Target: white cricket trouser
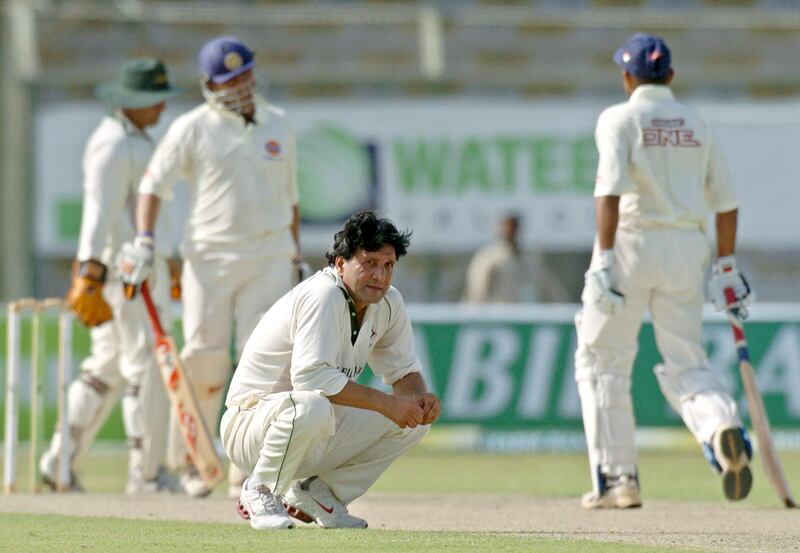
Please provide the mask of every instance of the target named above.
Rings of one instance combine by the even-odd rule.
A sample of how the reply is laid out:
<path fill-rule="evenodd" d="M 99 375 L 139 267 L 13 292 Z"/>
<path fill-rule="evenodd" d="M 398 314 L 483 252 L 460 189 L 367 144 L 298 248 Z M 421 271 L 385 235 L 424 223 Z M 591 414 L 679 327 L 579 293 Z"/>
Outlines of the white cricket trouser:
<path fill-rule="evenodd" d="M 704 274 L 709 258 L 709 247 L 706 236 L 698 230 L 655 229 L 635 230 L 621 228 L 617 231 L 614 249 L 616 261 L 613 270 L 626 303 L 621 312 L 609 317 L 595 307 L 589 291 L 584 288 L 582 312 L 576 317 L 578 345 L 575 357 L 576 374 L 593 479 L 597 470 L 610 475 L 629 473 L 636 468 L 637 457 L 634 441 L 634 418 L 631 399 L 631 373 L 638 345 L 638 336 L 644 313 L 648 308 L 652 317 L 656 341 L 663 363 L 654 368 L 661 389 L 670 404 L 679 414 L 698 442 L 709 442 L 720 424 L 741 424 L 734 401 L 710 369 L 701 339 Z M 598 265 L 596 247 L 591 269 Z"/>
<path fill-rule="evenodd" d="M 303 391 L 278 393 L 261 400 L 255 399 L 238 407 L 230 407 L 223 416 L 220 427 L 222 441 L 229 459 L 242 470 L 268 486 L 274 494 L 281 495 L 287 491 L 293 480 L 314 476 L 319 476 L 342 502 L 346 504 L 363 495 L 396 458 L 406 452 L 423 438 L 430 429 L 429 425 L 402 429 L 393 422 L 377 412 L 333 404 L 320 392 Z"/>
<path fill-rule="evenodd" d="M 182 278 L 184 346 L 180 355 L 191 381 L 205 423 L 212 432 L 217 428 L 224 391 L 232 374 L 231 343 L 235 338 L 235 356 L 237 360 L 250 334 L 260 319 L 273 303 L 292 288 L 292 261 L 289 255 L 239 259 L 223 254 L 195 254 L 184 259 Z M 176 424 L 170 430 L 169 463 L 177 469 L 186 463 L 186 449 Z"/>
<path fill-rule="evenodd" d="M 70 384 L 67 415 L 73 437 L 78 443 L 72 454 L 73 462 L 88 449 L 118 398 L 122 395 L 123 419 L 129 443 L 139 451 L 130 458 L 136 464 L 128 469 L 144 478 L 154 478 L 165 457 L 167 431 L 164 422 L 169 417 L 169 404 L 155 359 L 150 327 L 143 302 L 139 296 L 131 302 L 125 298 L 121 282 L 110 271 L 103 291 L 114 315 L 111 321 L 90 329 L 90 355 L 81 363 L 82 374 Z M 152 293 L 164 326 L 170 328 L 172 319 L 169 303 L 169 280 L 166 260 L 159 258 L 154 265 Z M 56 455 L 60 452 L 61 440 L 57 431 L 51 440 L 50 453 Z"/>

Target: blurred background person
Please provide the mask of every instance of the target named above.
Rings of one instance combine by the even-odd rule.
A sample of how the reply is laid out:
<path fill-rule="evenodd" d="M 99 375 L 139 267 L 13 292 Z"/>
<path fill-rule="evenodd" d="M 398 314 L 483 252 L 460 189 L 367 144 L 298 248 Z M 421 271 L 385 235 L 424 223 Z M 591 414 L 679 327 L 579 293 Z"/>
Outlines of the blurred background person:
<path fill-rule="evenodd" d="M 97 97 L 107 103 L 110 109 L 88 140 L 83 157 L 84 195 L 80 237 L 72 284 L 66 298 L 79 319 L 91 329 L 91 355 L 83 361 L 81 375 L 70 385 L 67 414 L 70 431 L 70 456 L 73 461 L 88 448 L 121 393 L 123 418 L 129 449 L 127 494 L 178 489 L 177 482 L 163 470 L 167 434 L 168 402 L 156 362 L 143 303 L 139 300 L 127 302 L 114 264 L 121 245 L 135 235 L 130 207 L 136 199 L 138 183 L 155 146 L 146 129 L 157 124 L 167 100 L 181 92 L 170 85 L 164 64 L 157 59 L 133 59 L 123 66 L 117 80 L 101 84 L 96 90 Z M 171 321 L 168 293 L 170 283 L 167 259 L 171 251 L 169 240 L 164 240 L 154 255 L 154 297 L 164 321 Z M 47 451 L 41 457 L 40 468 L 44 482 L 54 489 L 56 466 L 62 447 L 61 436 L 56 432 Z M 82 489 L 73 473 L 70 486 L 75 491 Z M 159 227 L 163 232 L 167 222 L 159 218 Z"/>
<path fill-rule="evenodd" d="M 530 284 L 531 272 L 520 249 L 519 243 L 520 217 L 516 214 L 507 214 L 501 218 L 497 225 L 497 240 L 479 249 L 472 258 L 467 269 L 464 297 L 464 302 L 469 304 L 490 303 L 515 303 L 523 301 L 533 301 L 533 289 Z"/>

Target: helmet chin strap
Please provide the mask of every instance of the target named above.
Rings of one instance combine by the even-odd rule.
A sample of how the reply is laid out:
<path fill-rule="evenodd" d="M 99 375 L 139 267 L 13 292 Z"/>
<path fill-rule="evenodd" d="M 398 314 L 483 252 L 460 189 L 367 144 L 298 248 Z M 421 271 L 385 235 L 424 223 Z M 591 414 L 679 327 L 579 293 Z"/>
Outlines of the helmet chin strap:
<path fill-rule="evenodd" d="M 215 90 L 210 90 L 206 82 L 202 82 L 201 89 L 204 97 L 209 104 L 218 109 L 226 110 L 241 115 L 253 107 L 256 88 L 256 81 L 253 79 L 241 83 L 234 87 Z"/>

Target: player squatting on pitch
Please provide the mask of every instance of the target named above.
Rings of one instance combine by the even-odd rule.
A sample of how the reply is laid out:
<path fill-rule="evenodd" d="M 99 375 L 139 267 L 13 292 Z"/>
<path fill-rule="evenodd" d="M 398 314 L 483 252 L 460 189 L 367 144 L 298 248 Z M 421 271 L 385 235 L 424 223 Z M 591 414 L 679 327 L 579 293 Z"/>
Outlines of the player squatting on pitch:
<path fill-rule="evenodd" d="M 249 338 L 229 390 L 220 431 L 226 454 L 243 471 L 253 473 L 242 486 L 238 510 L 257 529 L 294 527 L 289 515 L 328 528 L 366 528 L 367 521 L 349 514 L 346 505 L 365 493 L 391 463 L 423 438 L 440 413 L 440 400 L 427 391 L 414 350 L 411 326 L 401 295 L 391 284 L 395 264 L 407 251 L 410 233 L 399 232 L 389 220 L 377 218 L 373 212 L 364 212 L 351 216 L 335 237 L 333 248 L 327 254 L 329 266 L 301 283 L 271 306 Z M 355 382 L 366 363 L 394 391 L 390 395 Z"/>
<path fill-rule="evenodd" d="M 256 93 L 255 54 L 235 37 L 222 36 L 205 43 L 198 55 L 206 102 L 175 120 L 155 151 L 139 186 L 136 240 L 123 249 L 127 266 L 123 280 L 136 287 L 148 276 L 155 240 L 153 225 L 162 198 L 170 199 L 173 185 L 182 177 L 188 181 L 190 203 L 182 250 L 184 259 L 183 282 L 184 345 L 181 355 L 207 428 L 216 429 L 225 387 L 231 374 L 230 344 L 235 322 L 236 359 L 241 353 L 245 341 L 267 309 L 293 286 L 294 262 L 299 260 L 299 219 L 295 135 L 284 111 L 268 103 Z M 200 498 L 212 491 L 187 461 L 184 443 L 174 424 L 170 436 L 169 462 L 176 468 L 185 467 L 181 479 L 188 494 Z M 232 466 L 229 480 L 237 497 L 245 476 Z"/>
<path fill-rule="evenodd" d="M 82 452 L 86 451 L 121 393 L 123 419 L 130 449 L 127 493 L 177 489 L 177 483 L 162 470 L 167 440 L 164 421 L 168 418 L 168 401 L 161 382 L 141 301 L 129 302 L 124 299 L 123 286 L 112 265 L 122 244 L 134 237 L 133 223 L 128 209 L 136 195 L 138 182 L 153 151 L 153 142 L 145 130 L 158 122 L 165 101 L 181 92 L 170 86 L 164 65 L 155 59 L 135 59 L 123 65 L 118 80 L 99 85 L 95 94 L 109 105 L 110 110 L 91 135 L 83 155 L 83 209 L 79 244 L 72 283 L 66 299 L 79 319 L 90 328 L 91 354 L 83 361 L 81 375 L 69 386 L 68 415 L 71 440 L 69 454 L 73 468 Z M 172 254 L 166 239 L 155 253 L 156 288 L 154 294 L 162 316 L 169 321 L 167 256 Z M 63 444 L 57 431 L 39 462 L 44 482 L 54 487 L 56 463 Z M 159 218 L 159 229 L 169 235 L 168 222 Z M 70 490 L 82 489 L 72 474 Z"/>
<path fill-rule="evenodd" d="M 641 506 L 631 396 L 631 372 L 637 348 L 637 338 L 645 310 L 650 309 L 658 348 L 665 361 L 653 367 L 662 392 L 697 440 L 713 468 L 721 474 L 725 496 L 732 501 L 746 497 L 753 481 L 748 465 L 752 450 L 734 401 L 711 370 L 701 340 L 704 273 L 710 253 L 706 231 L 707 209 L 715 212 L 717 249 L 708 295 L 718 310 L 726 308 L 724 290 L 732 287 L 740 306 L 747 302 L 750 289 L 737 269 L 734 257 L 738 207 L 726 167 L 707 124 L 694 110 L 675 100 L 669 86 L 673 76 L 670 51 L 661 38 L 637 33 L 620 47 L 612 58 L 623 70 L 622 79 L 629 101 L 608 108 L 600 115 L 595 132 L 599 158 L 595 190 L 597 235 L 582 297 L 583 309 L 576 317 L 578 340 L 575 365 L 594 489 L 582 498 L 584 508 L 624 508 Z"/>

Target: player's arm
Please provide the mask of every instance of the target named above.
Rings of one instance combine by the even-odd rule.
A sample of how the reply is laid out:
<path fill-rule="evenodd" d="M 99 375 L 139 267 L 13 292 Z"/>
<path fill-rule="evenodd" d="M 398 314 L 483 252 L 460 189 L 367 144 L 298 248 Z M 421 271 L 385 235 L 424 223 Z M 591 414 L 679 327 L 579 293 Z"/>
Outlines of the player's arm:
<path fill-rule="evenodd" d="M 717 241 L 717 257 L 712 268 L 712 277 L 708 286 L 709 298 L 717 310 L 731 309 L 739 317 L 743 319 L 747 316 L 746 306 L 751 299 L 751 288 L 737 267 L 735 254 L 738 214 L 738 207 L 733 186 L 729 177 L 727 164 L 724 159 L 712 136 L 709 139 L 709 164 L 707 169 L 705 194 L 707 205 L 715 214 Z M 725 294 L 726 289 L 732 289 L 736 300 L 729 304 Z"/>
<path fill-rule="evenodd" d="M 402 428 L 409 427 L 413 428 L 424 423 L 425 413 L 423 407 L 415 396 L 409 395 L 387 394 L 373 388 L 361 385 L 352 381 L 348 381 L 338 394 L 328 396 L 329 401 L 335 404 L 371 410 L 382 414 Z"/>
<path fill-rule="evenodd" d="M 112 318 L 112 311 L 101 293 L 108 273 L 108 267 L 100 261 L 111 227 L 122 215 L 128 191 L 128 180 L 125 145 L 121 142 L 110 142 L 87 153 L 84 159 L 83 206 L 79 244 L 71 285 L 66 298 L 79 320 L 88 326 L 97 326 Z"/>
<path fill-rule="evenodd" d="M 133 243 L 123 244 L 118 262 L 120 277 L 125 286 L 125 293 L 128 298 L 134 298 L 139 285 L 148 277 L 154 260 L 155 244 L 154 231 L 162 197 L 167 199 L 171 198 L 172 188 L 179 178 L 187 173 L 187 168 L 191 165 L 190 145 L 193 141 L 192 130 L 179 120 L 171 126 L 163 140 L 158 145 L 139 184 L 139 192 L 135 217 L 137 230 L 137 234 Z"/>
<path fill-rule="evenodd" d="M 597 235 L 600 251 L 613 250 L 619 217 L 619 210 L 620 196 L 607 195 L 595 197 L 595 208 Z"/>
<path fill-rule="evenodd" d="M 160 208 L 161 199 L 153 193 L 140 193 L 137 198 L 136 215 L 136 219 L 137 235 L 146 235 L 153 236 L 154 231 Z"/>

